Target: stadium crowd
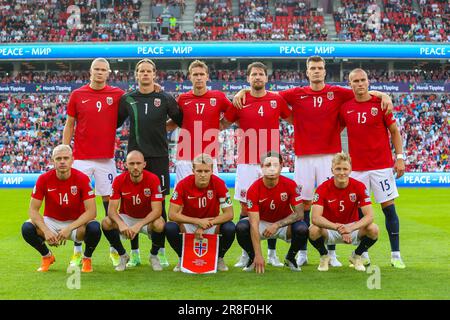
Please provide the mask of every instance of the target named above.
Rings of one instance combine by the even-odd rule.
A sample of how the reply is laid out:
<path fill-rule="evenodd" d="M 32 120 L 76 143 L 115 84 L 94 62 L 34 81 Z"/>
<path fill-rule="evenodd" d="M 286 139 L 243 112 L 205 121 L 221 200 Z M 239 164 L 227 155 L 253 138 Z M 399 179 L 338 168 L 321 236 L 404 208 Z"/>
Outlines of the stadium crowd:
<path fill-rule="evenodd" d="M 22 71 L 13 74 L 4 72 L 0 73 L 0 84 L 21 84 L 44 83 L 66 83 L 70 82 L 79 83 L 86 83 L 89 79 L 89 71 Z M 419 69 L 412 71 L 397 71 L 391 72 L 381 69 L 366 69 L 370 82 L 394 82 L 409 83 L 432 82 L 450 82 L 450 70 L 443 69 L 439 66 L 431 69 Z M 294 82 L 307 82 L 307 78 L 304 71 L 298 71 L 290 69 L 274 69 L 269 75 L 269 81 Z M 210 72 L 210 79 L 214 80 L 234 82 L 235 81 L 246 81 L 246 73 L 244 69 L 216 69 L 212 66 Z M 165 81 L 182 82 L 188 79 L 184 71 L 168 70 L 157 70 L 156 81 Z M 134 72 L 130 71 L 113 71 L 109 78 L 109 82 L 135 82 Z M 332 75 L 331 70 L 327 77 L 332 81 L 339 81 L 338 76 Z M 348 82 L 348 73 L 351 71 L 344 70 L 342 82 Z"/>
<path fill-rule="evenodd" d="M 65 121 L 65 110 L 68 100 L 68 95 L 60 94 L 16 94 L 14 95 L 0 95 L 0 163 L 2 173 L 20 173 L 43 172 L 49 168 L 50 151 L 63 140 L 61 135 Z M 420 171 L 450 171 L 449 153 L 450 137 L 450 94 L 445 94 L 393 94 L 396 114 L 403 136 L 406 159 L 407 171 L 411 172 Z M 237 148 L 235 132 L 232 127 L 220 133 L 221 153 L 219 160 L 219 170 L 226 172 L 233 172 L 236 167 Z M 281 137 L 281 150 L 287 167 L 292 171 L 294 158 L 293 147 L 293 127 L 281 121 L 280 131 Z M 119 170 L 123 170 L 126 151 L 126 144 L 129 132 L 129 126 L 126 122 L 118 131 L 116 143 L 116 162 Z M 172 137 L 171 149 L 175 148 L 175 141 Z M 173 169 L 174 160 L 172 156 L 171 167 Z M 176 154 L 172 149 L 171 154 Z"/>
<path fill-rule="evenodd" d="M 35 0 L 31 1 L 19 0 L 8 1 L 0 0 L 0 43 L 27 42 L 75 42 L 108 41 L 157 41 L 162 39 L 160 28 L 140 23 L 142 2 L 138 0 L 100 0 L 101 5 L 99 10 L 95 0 L 84 1 L 74 0 Z M 184 31 L 178 25 L 169 29 L 169 40 L 176 41 L 231 40 L 308 40 L 320 41 L 331 40 L 324 21 L 324 10 L 320 7 L 311 7 L 309 1 L 278 0 L 273 3 L 274 8 L 270 7 L 268 0 L 239 0 L 238 14 L 233 15 L 232 0 L 197 0 L 193 22 L 194 30 L 190 32 Z M 382 0 L 382 7 L 378 6 L 380 1 L 370 1 L 342 0 L 340 5 L 333 13 L 337 38 L 344 41 L 421 41 L 446 42 L 450 41 L 449 24 L 450 4 L 445 0 L 418 0 L 419 8 L 415 10 L 412 0 Z M 152 3 L 156 6 L 180 6 L 182 13 L 186 5 L 183 0 L 157 0 Z M 154 16 L 156 26 L 160 25 L 157 20 Z"/>

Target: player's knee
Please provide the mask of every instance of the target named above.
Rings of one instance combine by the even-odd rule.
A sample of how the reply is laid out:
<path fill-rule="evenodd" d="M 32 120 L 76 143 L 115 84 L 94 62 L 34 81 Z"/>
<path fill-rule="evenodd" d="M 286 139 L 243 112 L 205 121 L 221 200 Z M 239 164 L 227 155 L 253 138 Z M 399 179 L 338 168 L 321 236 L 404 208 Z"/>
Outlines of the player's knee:
<path fill-rule="evenodd" d="M 236 226 L 236 232 L 238 235 L 242 235 L 248 233 L 250 233 L 250 225 L 248 220 L 246 219 L 239 221 Z"/>
<path fill-rule="evenodd" d="M 152 226 L 152 230 L 156 232 L 163 232 L 165 227 L 165 223 L 162 217 L 160 217 L 154 221 Z"/>
<path fill-rule="evenodd" d="M 375 224 L 373 223 L 369 225 L 366 230 L 367 234 L 368 237 L 374 239 L 378 238 L 379 232 L 379 227 Z"/>
<path fill-rule="evenodd" d="M 113 226 L 112 221 L 108 216 L 106 217 L 102 220 L 101 226 L 103 230 L 107 230 L 107 231 L 112 229 Z"/>
<path fill-rule="evenodd" d="M 314 225 L 311 225 L 309 228 L 309 238 L 314 241 L 315 240 L 316 240 L 322 236 L 320 228 Z"/>
<path fill-rule="evenodd" d="M 383 209 L 391 205 L 394 205 L 394 200 L 390 200 L 382 203 L 381 204 L 382 209 Z"/>
<path fill-rule="evenodd" d="M 180 228 L 178 224 L 174 222 L 167 222 L 164 227 L 164 230 L 167 237 L 176 237 L 180 232 Z"/>
<path fill-rule="evenodd" d="M 304 205 L 304 209 L 305 211 L 310 210 L 312 205 L 312 201 L 310 200 L 302 200 L 302 201 Z"/>
<path fill-rule="evenodd" d="M 297 221 L 291 226 L 293 227 L 292 230 L 298 237 L 308 237 L 309 231 L 307 224 L 303 221 Z"/>
<path fill-rule="evenodd" d="M 23 223 L 21 231 L 22 233 L 23 238 L 26 239 L 33 236 L 37 234 L 37 230 L 35 225 L 34 225 L 30 222 L 26 221 L 28 222 Z"/>
<path fill-rule="evenodd" d="M 87 234 L 93 234 L 91 235 L 101 234 L 101 232 L 100 223 L 97 221 L 96 220 L 92 220 L 86 224 L 85 229 Z"/>
<path fill-rule="evenodd" d="M 220 228 L 220 233 L 227 236 L 234 237 L 234 236 L 236 232 L 236 228 L 235 224 L 231 221 L 229 221 L 224 223 L 223 223 Z"/>

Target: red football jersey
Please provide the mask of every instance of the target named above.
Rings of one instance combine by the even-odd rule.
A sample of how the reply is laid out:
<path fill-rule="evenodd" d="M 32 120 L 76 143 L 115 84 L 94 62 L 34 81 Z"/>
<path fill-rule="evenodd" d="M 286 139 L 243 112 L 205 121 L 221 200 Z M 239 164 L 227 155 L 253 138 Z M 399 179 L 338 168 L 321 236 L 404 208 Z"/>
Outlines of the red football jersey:
<path fill-rule="evenodd" d="M 192 174 L 178 182 L 170 200 L 172 203 L 183 206 L 182 214 L 190 217 L 201 218 L 215 217 L 219 215 L 220 206 L 225 207 L 232 206 L 232 203 L 225 182 L 213 174 L 209 184 L 206 188 L 200 189 L 195 185 L 195 176 Z"/>
<path fill-rule="evenodd" d="M 263 178 L 256 180 L 250 187 L 247 193 L 247 207 L 249 212 L 259 212 L 260 220 L 266 221 L 271 223 L 276 222 L 290 215 L 293 211 L 291 206 L 295 206 L 301 203 L 299 190 L 296 183 L 292 180 L 281 175 L 279 181 L 275 187 L 271 188 L 266 187 L 263 182 Z"/>
<path fill-rule="evenodd" d="M 313 91 L 309 86 L 305 87 L 296 87 L 278 93 L 292 106 L 294 133 L 295 155 L 299 156 L 337 153 L 341 151 L 341 140 L 340 136 L 341 128 L 339 120 L 339 113 L 341 105 L 354 97 L 353 91 L 342 87 L 329 85 L 327 84 L 324 89 L 317 91 Z"/>
<path fill-rule="evenodd" d="M 114 151 L 118 112 L 120 98 L 124 93 L 123 89 L 107 86 L 100 90 L 93 90 L 89 85 L 85 85 L 75 90 L 71 94 L 67 108 L 67 115 L 74 117 L 76 120 L 74 136 L 74 146 L 73 151 L 74 159 L 95 159 L 114 158 Z"/>
<path fill-rule="evenodd" d="M 80 171 L 72 168 L 70 177 L 66 180 L 61 180 L 57 178 L 55 169 L 51 170 L 44 174 L 40 175 L 32 192 L 31 197 L 42 201 L 45 197 L 44 216 L 50 217 L 60 221 L 77 220 L 85 211 L 84 201 L 88 199 L 95 198 L 95 194 L 91 187 L 89 177 Z"/>
<path fill-rule="evenodd" d="M 218 138 L 221 113 L 224 113 L 232 104 L 228 99 L 224 93 L 216 90 L 210 90 L 201 96 L 197 96 L 191 91 L 180 95 L 178 99 L 178 104 L 182 110 L 183 116 L 182 129 L 181 127 L 177 148 L 177 159 L 184 160 L 193 160 L 195 156 L 204 153 L 210 154 L 215 159 L 218 155 L 219 147 Z"/>
<path fill-rule="evenodd" d="M 240 131 L 238 128 L 238 164 L 256 164 L 260 163 L 260 156 L 270 151 L 280 152 L 279 118 L 287 119 L 291 113 L 285 100 L 275 93 L 268 92 L 264 97 L 257 98 L 252 96 L 248 92 L 246 95 L 246 104 L 243 109 L 238 109 L 234 107 L 229 108 L 225 114 L 225 119 L 230 122 L 239 122 Z"/>
<path fill-rule="evenodd" d="M 131 217 L 141 219 L 146 217 L 152 210 L 151 201 L 163 201 L 164 199 L 160 189 L 160 182 L 158 177 L 154 174 L 145 170 L 143 172 L 143 179 L 138 183 L 134 183 L 131 179 L 128 171 L 124 172 L 115 178 L 112 187 L 112 191 L 111 200 L 121 200 L 119 212 L 131 216 Z"/>
<path fill-rule="evenodd" d="M 388 114 L 381 110 L 381 99 L 372 96 L 371 100 L 364 102 L 358 102 L 354 99 L 347 102 L 342 106 L 340 114 L 343 126 L 347 126 L 349 148 L 349 152 L 352 160 L 352 169 L 356 171 L 363 171 L 389 168 L 393 167 L 393 161 L 388 130 L 389 126 L 395 123 L 392 113 Z"/>
<path fill-rule="evenodd" d="M 347 187 L 343 189 L 336 188 L 333 177 L 320 185 L 316 190 L 313 201 L 313 204 L 319 205 L 324 207 L 323 212 L 323 217 L 334 223 L 348 224 L 359 220 L 358 208 L 371 204 L 371 199 L 368 191 L 363 183 L 351 178 Z"/>

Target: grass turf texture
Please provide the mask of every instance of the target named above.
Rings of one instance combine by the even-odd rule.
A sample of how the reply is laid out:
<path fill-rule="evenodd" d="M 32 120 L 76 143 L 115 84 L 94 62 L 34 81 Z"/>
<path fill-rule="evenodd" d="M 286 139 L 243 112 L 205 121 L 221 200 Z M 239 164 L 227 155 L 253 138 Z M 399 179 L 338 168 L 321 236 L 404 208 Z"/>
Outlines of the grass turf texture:
<path fill-rule="evenodd" d="M 20 229 L 23 222 L 28 219 L 27 212 L 31 189 L 2 189 L 0 194 L 1 208 L 0 251 L 3 257 L 0 261 L 0 299 L 186 299 L 190 300 L 215 299 L 273 299 L 277 300 L 306 299 L 449 299 L 448 282 L 450 273 L 448 266 L 450 259 L 448 244 L 450 233 L 450 204 L 449 189 L 437 189 L 400 189 L 401 196 L 396 202 L 400 219 L 402 256 L 407 266 L 403 271 L 390 267 L 390 246 L 384 223 L 384 217 L 379 205 L 374 206 L 376 214 L 375 220 L 382 230 L 379 240 L 370 251 L 372 265 L 380 266 L 381 274 L 381 289 L 368 290 L 367 282 L 371 274 L 358 272 L 348 266 L 347 259 L 354 247 L 349 245 L 337 245 L 337 253 L 344 267 L 331 269 L 324 273 L 317 271 L 319 259 L 317 251 L 309 244 L 308 249 L 309 264 L 303 267 L 300 273 L 291 272 L 288 268 L 277 268 L 267 265 L 265 274 L 246 273 L 233 266 L 240 255 L 241 250 L 236 240 L 225 258 L 230 270 L 212 275 L 192 275 L 171 272 L 178 259 L 166 241 L 166 250 L 171 267 L 161 272 L 153 272 L 148 262 L 149 240 L 140 234 L 141 259 L 144 265 L 121 272 L 115 272 L 109 259 L 108 243 L 104 235 L 93 256 L 94 273 L 81 275 L 81 289 L 69 290 L 66 284 L 70 275 L 66 271 L 73 248 L 72 242 L 68 241 L 65 247 L 52 248 L 57 260 L 45 274 L 36 272 L 40 262 L 40 255 L 22 239 Z M 278 256 L 282 259 L 289 245 L 278 239 L 277 248 Z M 104 211 L 98 198 L 98 220 L 104 216 Z M 235 221 L 239 214 L 239 204 L 234 202 Z M 267 242 L 263 241 L 263 253 L 267 254 Z M 129 242 L 124 244 L 126 249 L 130 248 Z"/>

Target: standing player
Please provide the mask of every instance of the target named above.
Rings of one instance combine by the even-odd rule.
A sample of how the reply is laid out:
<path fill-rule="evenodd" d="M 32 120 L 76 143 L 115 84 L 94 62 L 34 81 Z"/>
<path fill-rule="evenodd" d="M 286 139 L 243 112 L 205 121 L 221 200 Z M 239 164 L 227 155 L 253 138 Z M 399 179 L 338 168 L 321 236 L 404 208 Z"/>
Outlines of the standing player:
<path fill-rule="evenodd" d="M 73 91 L 70 97 L 67 108 L 67 118 L 63 133 L 63 144 L 69 145 L 73 137 L 74 139 L 73 155 L 75 160 L 73 166 L 95 180 L 95 194 L 101 196 L 106 215 L 108 211 L 108 204 L 112 182 L 117 173 L 114 156 L 116 129 L 119 101 L 124 92 L 119 88 L 108 86 L 106 81 L 111 71 L 108 61 L 103 58 L 98 58 L 92 61 L 90 72 L 90 83 Z M 74 253 L 70 265 L 79 265 L 81 261 L 81 243 L 75 242 Z M 117 253 L 114 249 L 110 247 L 110 257 L 116 266 L 119 260 Z"/>
<path fill-rule="evenodd" d="M 128 153 L 134 150 L 140 151 L 144 154 L 146 165 L 145 169 L 157 175 L 160 180 L 163 195 L 168 195 L 170 190 L 169 163 L 166 124 L 168 115 L 181 128 L 182 114 L 174 98 L 167 93 L 155 91 L 155 85 L 156 67 L 153 61 L 149 59 L 142 59 L 136 64 L 135 73 L 139 88 L 125 95 L 120 99 L 118 126 L 119 128 L 127 118 L 130 117 L 130 133 L 128 141 Z M 164 244 L 159 250 L 159 258 L 162 266 L 169 266 L 165 255 L 164 242 L 164 234 L 152 233 L 152 252 L 157 249 L 154 247 L 158 244 Z M 137 244 L 132 247 L 131 265 L 136 265 L 140 263 L 140 258 Z M 162 204 L 162 217 L 166 220 L 165 200 Z M 156 239 L 161 236 L 163 239 Z"/>
<path fill-rule="evenodd" d="M 32 193 L 29 211 L 30 219 L 22 225 L 22 234 L 24 239 L 42 255 L 41 267 L 37 271 L 46 272 L 55 261 L 55 257 L 45 244 L 46 241 L 50 246 L 57 246 L 65 244 L 66 240 L 85 242 L 85 250 L 83 255 L 81 272 L 92 272 L 91 256 L 101 238 L 100 224 L 96 221 L 96 211 L 95 196 L 90 184 L 89 178 L 81 172 L 72 168 L 73 159 L 71 147 L 67 145 L 59 145 L 53 149 L 52 158 L 55 168 L 39 176 Z M 45 198 L 44 215 L 42 218 L 39 211 Z"/>
<path fill-rule="evenodd" d="M 317 188 L 314 197 L 314 202 L 312 208 L 312 223 L 309 230 L 310 242 L 320 253 L 320 263 L 318 269 L 320 271 L 328 271 L 328 267 L 330 258 L 327 250 L 324 245 L 324 242 L 331 244 L 344 243 L 356 245 L 358 246 L 349 259 L 351 263 L 357 271 L 365 271 L 361 255 L 366 251 L 377 241 L 379 230 L 377 225 L 373 223 L 373 211 L 369 193 L 362 182 L 360 182 L 350 177 L 351 170 L 351 158 L 345 153 L 338 153 L 333 157 L 332 164 L 332 169 L 333 177 L 326 181 Z M 362 211 L 363 217 L 359 219 L 358 208 Z"/>
<path fill-rule="evenodd" d="M 324 59 L 319 56 L 310 56 L 306 62 L 306 74 L 309 80 L 309 86 L 292 88 L 278 93 L 292 106 L 292 120 L 294 128 L 294 145 L 296 158 L 295 165 L 294 179 L 301 188 L 301 194 L 305 209 L 305 221 L 309 225 L 309 215 L 315 187 L 319 185 L 332 176 L 330 169 L 333 155 L 342 150 L 341 144 L 339 114 L 341 105 L 354 97 L 352 90 L 337 86 L 329 85 L 325 83 L 326 72 Z M 384 110 L 387 106 L 392 111 L 392 103 L 389 96 L 380 92 L 371 91 L 372 94 L 382 98 Z M 330 256 L 330 264 L 335 267 L 343 266 L 337 259 L 333 244 L 328 247 Z M 307 254 L 306 246 L 299 251 L 297 262 L 299 266 L 307 263 Z M 236 102 L 239 106 L 242 94 L 236 96 Z"/>
<path fill-rule="evenodd" d="M 247 252 L 250 259 L 248 264 L 244 270 L 249 271 L 256 269 L 256 273 L 264 273 L 264 267 L 265 263 L 261 251 L 260 239 L 274 239 L 279 238 L 291 243 L 290 247 L 285 259 L 285 265 L 289 267 L 292 271 L 302 271 L 296 262 L 296 255 L 302 244 L 308 241 L 308 227 L 303 220 L 303 206 L 296 183 L 292 180 L 281 175 L 282 163 L 282 158 L 280 154 L 274 152 L 270 152 L 263 156 L 261 163 L 263 177 L 254 182 L 248 190 L 247 195 L 247 205 L 249 218 L 240 220 L 236 226 L 237 239 L 242 248 Z"/>
<path fill-rule="evenodd" d="M 103 219 L 102 224 L 102 228 L 105 235 L 110 243 L 118 252 L 120 256 L 120 264 L 114 269 L 118 271 L 124 271 L 129 260 L 129 257 L 124 248 L 121 242 L 119 233 L 126 238 L 132 239 L 140 233 L 146 234 L 148 236 L 153 233 L 162 233 L 164 229 L 164 219 L 161 217 L 163 196 L 160 191 L 160 182 L 158 177 L 152 173 L 143 169 L 146 165 L 143 154 L 138 151 L 131 151 L 127 156 L 126 163 L 128 171 L 124 172 L 115 179 L 113 183 L 113 191 L 110 199 L 108 216 Z M 152 247 L 149 260 L 154 271 L 161 271 L 162 267 L 157 256 L 159 247 L 163 244 Z M 160 240 L 164 238 L 160 236 L 156 238 Z"/>
<path fill-rule="evenodd" d="M 192 90 L 186 93 L 181 94 L 178 98 L 178 102 L 183 114 L 183 123 L 180 132 L 177 148 L 176 175 L 176 182 L 180 181 L 192 173 L 192 161 L 195 155 L 202 153 L 207 153 L 213 158 L 214 164 L 213 173 L 218 175 L 217 163 L 216 159 L 219 153 L 219 146 L 218 139 L 221 113 L 224 113 L 232 105 L 224 93 L 216 90 L 208 90 L 207 85 L 209 78 L 208 66 L 203 61 L 195 60 L 189 66 L 189 76 L 193 86 Z M 173 125 L 173 120 L 168 122 Z"/>
<path fill-rule="evenodd" d="M 280 152 L 279 118 L 287 119 L 291 114 L 286 102 L 277 94 L 266 91 L 265 86 L 268 81 L 267 72 L 267 68 L 262 62 L 254 62 L 247 67 L 247 80 L 251 87 L 250 91 L 246 96 L 247 105 L 243 109 L 229 108 L 226 113 L 222 122 L 224 128 L 228 127 L 234 122 L 238 122 L 239 126 L 238 133 L 240 140 L 238 147 L 238 161 L 236 173 L 235 194 L 235 199 L 239 200 L 241 204 L 241 217 L 248 216 L 246 205 L 247 198 L 246 197 L 247 191 L 253 182 L 261 177 L 260 157 L 270 151 Z M 282 267 L 284 264 L 280 262 L 276 254 L 276 239 L 268 239 L 268 264 L 275 266 Z M 234 267 L 245 267 L 248 263 L 249 259 L 245 251 L 243 251 L 240 261 Z"/>
<path fill-rule="evenodd" d="M 392 168 L 396 173 L 398 178 L 404 174 L 405 168 L 403 157 L 402 137 L 392 114 L 384 114 L 381 109 L 380 99 L 370 95 L 368 90 L 369 84 L 366 72 L 361 69 L 354 69 L 349 75 L 349 82 L 356 97 L 345 103 L 341 109 L 341 117 L 344 126 L 347 126 L 349 145 L 349 152 L 353 162 L 352 177 L 364 183 L 368 191 L 373 190 L 376 202 L 380 203 L 385 217 L 385 224 L 388 232 L 391 248 L 391 264 L 396 268 L 404 269 L 405 265 L 401 259 L 399 241 L 399 219 L 395 208 L 394 199 L 399 196 Z M 389 130 L 396 155 L 395 165 L 392 159 L 392 152 L 388 132 Z"/>
<path fill-rule="evenodd" d="M 213 159 L 208 154 L 200 154 L 193 159 L 193 174 L 178 182 L 170 202 L 169 217 L 171 221 L 166 224 L 165 229 L 167 238 L 171 246 L 176 252 L 181 261 L 182 253 L 182 236 L 179 232 L 188 233 L 195 233 L 197 238 L 202 238 L 202 234 L 220 234 L 219 249 L 219 257 L 217 267 L 220 272 L 229 270 L 224 261 L 224 256 L 233 243 L 235 235 L 235 226 L 232 221 L 234 216 L 232 202 L 229 195 L 228 190 L 223 180 L 213 174 Z M 180 260 L 174 270 L 176 272 L 180 271 Z M 224 214 L 219 214 L 221 209 Z"/>

